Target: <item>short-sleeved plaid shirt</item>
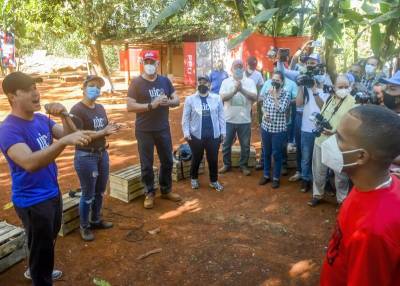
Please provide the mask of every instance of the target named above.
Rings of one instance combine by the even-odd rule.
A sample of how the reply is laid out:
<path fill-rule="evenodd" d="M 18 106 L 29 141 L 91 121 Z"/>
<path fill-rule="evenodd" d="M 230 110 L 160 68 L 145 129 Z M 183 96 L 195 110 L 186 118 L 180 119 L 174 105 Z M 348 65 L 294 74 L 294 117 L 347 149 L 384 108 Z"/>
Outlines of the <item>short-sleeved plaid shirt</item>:
<path fill-rule="evenodd" d="M 280 95 L 278 99 L 278 103 L 276 104 L 272 94 L 268 90 L 266 93 L 263 100 L 263 104 L 262 108 L 263 112 L 263 117 L 261 126 L 265 131 L 273 133 L 283 132 L 287 130 L 287 125 L 286 114 L 289 108 L 290 100 L 288 93 L 285 89 L 281 89 Z"/>

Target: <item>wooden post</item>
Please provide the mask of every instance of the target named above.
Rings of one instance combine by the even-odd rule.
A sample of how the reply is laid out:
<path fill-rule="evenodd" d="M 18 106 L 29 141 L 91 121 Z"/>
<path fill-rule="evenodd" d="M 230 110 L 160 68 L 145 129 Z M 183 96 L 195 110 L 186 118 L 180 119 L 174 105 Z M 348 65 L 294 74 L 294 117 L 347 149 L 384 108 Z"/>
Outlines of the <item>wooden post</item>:
<path fill-rule="evenodd" d="M 171 45 L 172 44 L 168 43 L 167 48 L 167 74 L 172 74 L 172 56 Z"/>
<path fill-rule="evenodd" d="M 131 78 L 130 73 L 130 58 L 129 47 L 128 43 L 125 43 L 125 66 L 127 70 L 125 74 L 125 81 L 129 87 L 130 82 Z"/>

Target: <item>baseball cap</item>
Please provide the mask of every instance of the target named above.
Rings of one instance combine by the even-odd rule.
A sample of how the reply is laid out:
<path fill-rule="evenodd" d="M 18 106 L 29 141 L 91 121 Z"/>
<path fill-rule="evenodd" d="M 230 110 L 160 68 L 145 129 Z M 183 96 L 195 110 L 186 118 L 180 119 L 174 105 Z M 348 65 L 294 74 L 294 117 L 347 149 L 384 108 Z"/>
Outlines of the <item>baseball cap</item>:
<path fill-rule="evenodd" d="M 208 75 L 201 75 L 197 77 L 198 81 L 203 80 L 207 80 L 205 81 L 210 82 L 210 79 Z"/>
<path fill-rule="evenodd" d="M 320 62 L 320 55 L 315 53 L 313 53 L 311 54 L 305 58 L 306 61 L 310 59 L 318 61 L 319 64 Z"/>
<path fill-rule="evenodd" d="M 150 59 L 156 61 L 158 61 L 158 51 L 148 50 L 146 52 L 146 50 L 142 52 L 142 56 L 143 60 Z"/>
<path fill-rule="evenodd" d="M 24 73 L 20 72 L 12 72 L 3 79 L 2 86 L 3 92 L 6 94 L 13 93 L 14 95 L 17 90 L 25 90 L 29 89 L 32 85 L 38 82 L 40 82 L 40 79 L 36 78 L 34 78 Z"/>
<path fill-rule="evenodd" d="M 101 86 L 102 88 L 105 84 L 104 79 L 102 77 L 95 75 L 88 75 L 84 81 L 83 84 L 85 87 L 88 83 L 88 82 L 92 81 L 97 80 L 101 82 Z"/>
<path fill-rule="evenodd" d="M 379 82 L 385 84 L 400 85 L 400 70 L 399 70 L 390 78 L 383 78 L 379 80 Z"/>

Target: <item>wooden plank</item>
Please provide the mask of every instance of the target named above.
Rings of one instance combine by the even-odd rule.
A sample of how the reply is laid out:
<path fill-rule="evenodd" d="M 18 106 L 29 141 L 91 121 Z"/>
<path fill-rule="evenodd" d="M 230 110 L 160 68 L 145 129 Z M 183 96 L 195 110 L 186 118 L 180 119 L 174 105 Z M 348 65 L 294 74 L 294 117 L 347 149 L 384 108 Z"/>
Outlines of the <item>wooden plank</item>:
<path fill-rule="evenodd" d="M 26 240 L 26 236 L 25 233 L 21 233 L 20 235 L 11 239 L 6 243 L 0 247 L 0 259 L 11 253 L 24 246 Z"/>
<path fill-rule="evenodd" d="M 74 207 L 77 207 L 79 204 L 80 198 L 76 198 L 72 201 L 70 201 L 65 204 L 63 204 L 63 212 L 64 212 Z"/>
<path fill-rule="evenodd" d="M 79 217 L 79 209 L 77 206 L 76 208 L 72 208 L 62 214 L 62 223 L 66 223 L 76 218 L 77 217 Z"/>
<path fill-rule="evenodd" d="M 24 247 L 22 247 L 1 259 L 0 262 L 0 273 L 3 272 L 10 267 L 16 264 L 22 260 L 26 258 L 26 256 L 27 252 Z"/>
<path fill-rule="evenodd" d="M 0 230 L 0 237 L 6 233 L 10 232 L 11 230 L 15 228 L 15 227 L 11 225 L 8 225 L 4 227 Z M 1 239 L 0 241 L 0 245 L 2 243 Z"/>
<path fill-rule="evenodd" d="M 2 244 L 9 240 L 10 239 L 25 231 L 22 228 L 16 227 L 14 229 L 6 233 L 1 236 L 0 237 L 0 244 Z"/>
<path fill-rule="evenodd" d="M 64 236 L 69 233 L 78 228 L 79 228 L 80 224 L 80 222 L 79 218 L 75 220 L 73 220 L 67 223 L 62 225 L 60 230 L 59 233 L 60 236 Z"/>

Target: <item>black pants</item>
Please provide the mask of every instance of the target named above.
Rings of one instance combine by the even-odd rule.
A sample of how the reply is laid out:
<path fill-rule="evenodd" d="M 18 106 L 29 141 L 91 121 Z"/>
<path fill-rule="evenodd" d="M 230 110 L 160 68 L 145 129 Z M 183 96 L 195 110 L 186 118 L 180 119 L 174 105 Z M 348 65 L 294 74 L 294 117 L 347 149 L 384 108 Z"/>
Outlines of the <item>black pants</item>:
<path fill-rule="evenodd" d="M 61 193 L 59 196 L 29 207 L 23 208 L 15 207 L 15 209 L 24 226 L 28 238 L 29 260 L 29 266 L 30 272 L 34 286 L 43 286 L 52 285 L 52 273 L 54 265 L 54 253 L 55 241 L 61 226 L 62 208 L 62 204 Z"/>
<path fill-rule="evenodd" d="M 191 169 L 190 171 L 192 179 L 198 179 L 198 173 L 199 167 L 204 155 L 204 149 L 206 152 L 206 156 L 209 168 L 209 172 L 210 182 L 216 182 L 218 179 L 218 153 L 220 145 L 220 138 L 214 139 L 206 139 L 200 140 L 192 135 L 191 136 L 192 139 L 188 142 L 192 151 L 192 156 Z"/>
<path fill-rule="evenodd" d="M 138 150 L 140 158 L 141 167 L 142 181 L 145 186 L 145 194 L 155 194 L 154 183 L 154 174 L 153 170 L 154 156 L 154 147 L 155 145 L 160 162 L 159 179 L 160 189 L 162 194 L 166 194 L 171 191 L 172 183 L 172 169 L 173 165 L 172 148 L 172 142 L 169 128 L 164 130 L 151 132 L 135 130 L 135 133 L 138 144 Z"/>

